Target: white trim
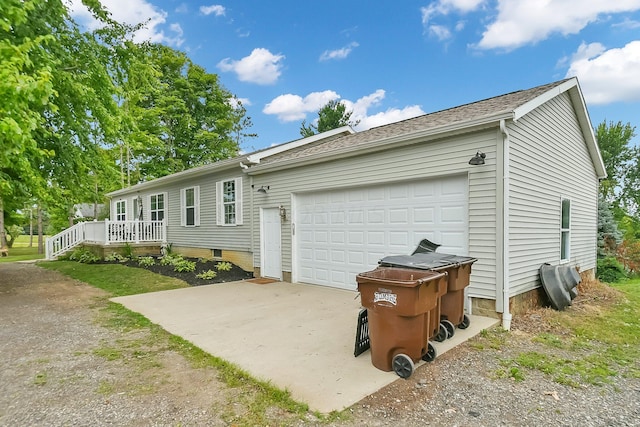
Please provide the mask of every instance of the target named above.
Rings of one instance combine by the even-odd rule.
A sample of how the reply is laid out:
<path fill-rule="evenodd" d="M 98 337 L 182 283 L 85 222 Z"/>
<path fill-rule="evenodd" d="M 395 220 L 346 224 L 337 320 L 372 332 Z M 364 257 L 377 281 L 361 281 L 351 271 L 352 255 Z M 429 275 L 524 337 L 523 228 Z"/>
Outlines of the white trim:
<path fill-rule="evenodd" d="M 560 202 L 560 225 L 559 229 L 560 233 L 560 242 L 559 263 L 566 263 L 570 261 L 571 257 L 571 239 L 572 217 L 572 199 L 565 197 L 561 197 Z M 563 221 L 564 205 L 563 207 L 565 201 L 568 202 L 568 219 L 569 223 L 567 228 L 563 228 Z M 563 257 L 563 236 L 566 232 L 567 237 L 566 246 L 566 257 Z"/>
<path fill-rule="evenodd" d="M 181 226 L 186 227 L 196 227 L 200 225 L 200 207 L 199 186 L 195 186 L 185 187 L 180 190 L 180 202 Z M 187 224 L 186 201 L 186 191 L 193 189 L 194 193 L 194 224 L 189 225 Z"/>
<path fill-rule="evenodd" d="M 156 218 L 155 220 L 162 220 L 162 219 L 166 220 L 167 216 L 167 192 L 161 192 L 157 193 L 153 193 L 148 196 L 148 216 L 149 220 L 153 220 L 152 216 L 153 212 L 158 212 L 163 211 L 163 218 L 161 219 Z M 158 210 L 158 203 L 157 196 L 162 196 L 163 204 L 163 208 Z M 152 208 L 153 204 L 151 199 L 156 196 L 156 209 Z"/>
<path fill-rule="evenodd" d="M 352 134 L 356 132 L 349 126 L 342 126 L 342 127 L 320 133 L 315 135 L 290 142 L 277 145 L 269 149 L 263 150 L 247 156 L 247 162 L 254 164 L 259 164 L 262 159 L 288 150 L 296 148 L 337 135 L 344 134 Z"/>
<path fill-rule="evenodd" d="M 126 221 L 127 219 L 127 211 L 128 213 L 127 204 L 127 200 L 125 199 L 115 200 L 115 206 L 114 204 L 115 212 L 115 220 L 118 221 Z M 118 205 L 123 203 L 124 207 L 124 212 L 120 213 L 118 211 Z M 120 218 L 120 215 L 124 215 L 124 218 Z"/>
<path fill-rule="evenodd" d="M 576 77 L 575 77 L 568 80 L 527 102 L 514 109 L 514 113 L 513 120 L 516 121 L 525 115 L 539 107 L 557 96 L 578 85 Z"/>
<path fill-rule="evenodd" d="M 236 226 L 243 225 L 243 194 L 242 177 L 237 177 L 235 178 L 227 179 L 216 182 L 216 225 L 221 226 Z M 225 220 L 224 183 L 234 181 L 234 185 L 235 223 L 226 223 Z"/>

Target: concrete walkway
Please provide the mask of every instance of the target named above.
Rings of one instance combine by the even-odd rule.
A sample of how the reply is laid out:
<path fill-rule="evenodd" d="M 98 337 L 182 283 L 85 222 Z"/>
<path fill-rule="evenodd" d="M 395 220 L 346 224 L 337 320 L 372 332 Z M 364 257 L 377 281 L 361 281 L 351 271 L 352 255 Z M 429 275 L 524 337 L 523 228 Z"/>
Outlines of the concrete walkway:
<path fill-rule="evenodd" d="M 254 376 L 290 391 L 294 399 L 308 403 L 311 409 L 325 413 L 346 408 L 399 378 L 394 372 L 381 372 L 371 364 L 369 350 L 355 359 L 353 355 L 360 300 L 357 292 L 317 286 L 277 282 L 264 285 L 242 281 L 113 298 L 112 301 L 122 304 L 129 309 L 140 313 L 169 332 L 185 339 L 211 354 L 232 362 Z M 453 338 L 443 343 L 435 343 L 437 351 L 441 354 L 481 331 L 496 324 L 496 320 L 472 315 L 470 328 L 457 331 Z"/>

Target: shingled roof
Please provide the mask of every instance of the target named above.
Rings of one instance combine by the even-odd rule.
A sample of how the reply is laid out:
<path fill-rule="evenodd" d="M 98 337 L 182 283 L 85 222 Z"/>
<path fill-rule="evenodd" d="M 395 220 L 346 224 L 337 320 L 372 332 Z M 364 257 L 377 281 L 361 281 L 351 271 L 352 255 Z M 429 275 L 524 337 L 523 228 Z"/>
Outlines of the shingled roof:
<path fill-rule="evenodd" d="M 511 113 L 519 107 L 569 80 L 567 79 L 525 90 L 521 90 L 475 102 L 397 122 L 325 141 L 319 144 L 285 152 L 263 159 L 262 165 L 277 163 L 288 161 L 301 160 L 309 156 L 327 154 L 346 148 L 355 148 L 359 146 L 365 146 L 369 143 L 393 137 L 399 137 L 421 131 L 426 131 L 458 124 L 460 128 L 466 123 L 476 123 L 485 118 L 490 118 Z"/>

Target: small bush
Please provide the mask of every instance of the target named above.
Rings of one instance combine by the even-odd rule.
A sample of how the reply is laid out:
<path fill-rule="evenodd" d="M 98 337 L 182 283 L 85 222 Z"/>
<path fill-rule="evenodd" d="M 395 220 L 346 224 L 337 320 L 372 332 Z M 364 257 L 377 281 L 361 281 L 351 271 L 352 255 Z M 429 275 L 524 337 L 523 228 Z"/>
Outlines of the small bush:
<path fill-rule="evenodd" d="M 628 277 L 621 263 L 614 257 L 605 257 L 607 258 L 598 259 L 597 264 L 597 277 L 600 281 L 608 283 L 616 283 Z"/>
<path fill-rule="evenodd" d="M 100 257 L 99 257 L 92 252 L 87 249 L 83 247 L 77 247 L 69 256 L 69 260 L 76 261 L 82 263 L 88 264 L 93 263 L 100 261 Z"/>
<path fill-rule="evenodd" d="M 114 252 L 113 252 L 105 257 L 105 261 L 110 262 L 126 262 L 127 260 L 127 258 L 123 256 L 118 253 Z"/>
<path fill-rule="evenodd" d="M 170 265 L 174 265 L 174 266 L 179 262 L 183 260 L 182 256 L 177 254 L 175 255 L 167 254 L 160 258 L 160 264 L 164 266 Z"/>
<path fill-rule="evenodd" d="M 217 275 L 217 273 L 213 270 L 207 270 L 196 275 L 197 278 L 206 280 L 210 280 L 214 279 Z"/>
<path fill-rule="evenodd" d="M 134 253 L 133 248 L 129 243 L 125 243 L 124 247 L 123 248 L 124 256 L 129 259 L 131 260 L 134 259 Z"/>
<path fill-rule="evenodd" d="M 181 259 L 173 264 L 174 266 L 174 271 L 177 272 L 191 272 L 195 271 L 196 266 L 196 262 L 189 261 L 187 260 Z"/>
<path fill-rule="evenodd" d="M 216 269 L 219 271 L 230 271 L 232 268 L 232 264 L 228 262 L 218 262 L 216 266 Z"/>
<path fill-rule="evenodd" d="M 139 257 L 138 260 L 138 264 L 142 267 L 149 267 L 155 265 L 155 260 L 153 257 L 149 256 L 145 257 Z"/>

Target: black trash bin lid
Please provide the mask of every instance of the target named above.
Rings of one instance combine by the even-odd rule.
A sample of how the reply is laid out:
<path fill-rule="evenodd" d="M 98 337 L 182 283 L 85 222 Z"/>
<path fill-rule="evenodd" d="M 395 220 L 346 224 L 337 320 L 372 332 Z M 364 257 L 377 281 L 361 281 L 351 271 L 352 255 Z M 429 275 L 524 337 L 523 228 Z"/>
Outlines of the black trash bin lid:
<path fill-rule="evenodd" d="M 442 269 L 459 265 L 473 263 L 478 260 L 476 258 L 447 254 L 432 252 L 416 253 L 412 255 L 397 255 L 384 257 L 379 262 L 380 266 L 395 267 L 401 267 L 430 270 Z"/>

